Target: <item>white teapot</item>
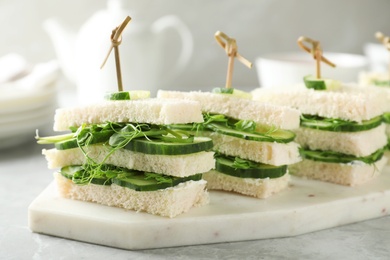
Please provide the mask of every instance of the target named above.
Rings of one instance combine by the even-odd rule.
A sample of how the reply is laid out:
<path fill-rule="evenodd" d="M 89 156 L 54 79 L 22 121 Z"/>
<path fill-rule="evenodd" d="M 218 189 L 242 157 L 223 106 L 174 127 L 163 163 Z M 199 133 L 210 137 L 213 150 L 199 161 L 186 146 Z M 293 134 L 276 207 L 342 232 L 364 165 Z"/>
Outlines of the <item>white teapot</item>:
<path fill-rule="evenodd" d="M 61 67 L 66 77 L 77 85 L 79 103 L 91 103 L 102 99 L 105 92 L 117 91 L 116 69 L 114 55 L 112 54 L 102 69 L 100 67 L 111 45 L 110 37 L 112 30 L 118 26 L 129 13 L 123 9 L 119 0 L 109 0 L 107 10 L 97 11 L 81 28 L 77 34 L 62 26 L 55 18 L 44 21 L 44 27 L 51 38 Z M 124 90 L 150 90 L 152 97 L 162 85 L 172 82 L 177 75 L 185 68 L 192 56 L 193 50 L 193 39 L 190 30 L 178 17 L 170 15 L 162 17 L 149 26 L 140 23 L 133 19 L 122 33 L 122 43 L 119 48 L 123 87 Z M 166 47 L 171 44 L 168 29 L 172 29 L 179 34 L 181 41 L 181 50 L 172 58 L 168 56 Z"/>

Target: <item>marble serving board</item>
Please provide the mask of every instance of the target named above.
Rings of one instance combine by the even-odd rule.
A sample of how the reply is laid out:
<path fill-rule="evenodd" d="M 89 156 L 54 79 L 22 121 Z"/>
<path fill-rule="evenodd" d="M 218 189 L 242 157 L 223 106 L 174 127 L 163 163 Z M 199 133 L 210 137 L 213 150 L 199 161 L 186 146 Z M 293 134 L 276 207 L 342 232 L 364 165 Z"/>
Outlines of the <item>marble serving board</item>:
<path fill-rule="evenodd" d="M 85 202 L 66 199 L 59 197 L 54 181 L 30 204 L 28 211 L 30 229 L 34 232 L 113 247 L 133 250 L 226 242 L 285 237 L 294 236 L 320 230 L 388 215 L 390 211 L 390 167 L 386 167 L 383 174 L 376 179 L 362 186 L 354 188 L 292 177 L 291 185 L 288 189 L 265 200 L 257 199 L 225 192 L 210 191 L 210 204 L 202 207 L 192 209 L 188 212 L 172 219 Z"/>

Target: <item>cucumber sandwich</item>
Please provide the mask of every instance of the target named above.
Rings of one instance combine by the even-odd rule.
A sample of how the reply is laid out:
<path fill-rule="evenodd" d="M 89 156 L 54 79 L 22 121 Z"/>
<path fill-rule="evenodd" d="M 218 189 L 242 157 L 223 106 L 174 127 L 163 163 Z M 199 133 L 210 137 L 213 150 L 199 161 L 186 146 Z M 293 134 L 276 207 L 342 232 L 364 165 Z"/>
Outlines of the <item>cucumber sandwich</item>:
<path fill-rule="evenodd" d="M 182 124 L 171 126 L 175 129 L 184 129 L 193 131 L 198 136 L 211 137 L 213 141 L 216 161 L 215 169 L 205 173 L 203 177 L 207 182 L 207 189 L 212 190 L 224 190 L 258 198 L 266 198 L 288 187 L 290 177 L 286 166 L 301 160 L 297 143 L 294 142 L 295 135 L 291 130 L 299 127 L 299 111 L 291 108 L 259 103 L 251 100 L 251 96 L 244 92 L 233 89 L 217 89 L 212 92 L 199 92 L 159 91 L 157 97 L 167 99 L 178 99 L 198 101 L 201 105 L 205 123 L 197 124 Z"/>
<path fill-rule="evenodd" d="M 359 83 L 360 89 L 366 92 L 371 93 L 376 93 L 383 97 L 386 99 L 385 110 L 386 111 L 383 116 L 383 120 L 386 124 L 386 132 L 388 140 L 388 144 L 385 153 L 388 156 L 390 156 L 390 77 L 389 73 L 370 72 L 362 72 L 359 76 Z"/>
<path fill-rule="evenodd" d="M 294 131 L 296 135 L 296 140 L 301 146 L 302 162 L 292 165 L 289 169 L 291 174 L 298 176 L 345 185 L 354 186 L 365 183 L 380 174 L 387 161 L 384 153 L 387 143 L 387 138 L 385 132 L 385 125 L 383 121 L 384 107 L 384 99 L 378 95 L 371 93 L 360 91 L 356 88 L 352 90 L 346 85 L 341 84 L 339 88 L 331 90 L 318 90 L 305 88 L 280 91 L 272 91 L 259 88 L 252 91 L 253 99 L 258 101 L 284 105 L 301 110 L 300 128 Z"/>
<path fill-rule="evenodd" d="M 197 102 L 180 100 L 141 99 L 137 100 L 124 100 L 123 96 L 110 95 L 110 100 L 87 106 L 56 109 L 54 123 L 54 131 L 68 131 L 58 136 L 42 137 L 37 136 L 38 143 L 55 145 L 53 149 L 42 149 L 50 169 L 58 169 L 55 175 L 59 193 L 66 198 L 86 201 L 169 217 L 174 217 L 189 210 L 193 207 L 208 204 L 209 198 L 206 189 L 206 182 L 201 175 L 215 167 L 214 153 L 211 149 L 213 144 L 210 138 L 202 137 L 195 137 L 185 130 L 174 130 L 169 127 L 170 124 L 202 123 L 203 119 L 200 106 Z"/>

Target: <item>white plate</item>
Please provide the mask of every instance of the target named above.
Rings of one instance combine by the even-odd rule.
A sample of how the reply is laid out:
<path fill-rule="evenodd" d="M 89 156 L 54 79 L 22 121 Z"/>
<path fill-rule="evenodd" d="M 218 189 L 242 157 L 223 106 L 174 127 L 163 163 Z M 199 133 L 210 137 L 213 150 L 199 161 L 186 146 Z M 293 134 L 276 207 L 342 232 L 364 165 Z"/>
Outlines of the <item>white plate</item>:
<path fill-rule="evenodd" d="M 46 129 L 52 125 L 52 120 L 46 118 L 39 121 L 40 122 L 37 121 L 35 125 L 31 125 L 23 128 L 20 128 L 10 132 L 7 132 L 7 135 L 2 135 L 0 138 L 0 150 L 22 144 L 30 140 L 31 141 L 35 139 L 36 132 L 37 128 L 38 130 L 42 130 L 42 128 Z"/>
<path fill-rule="evenodd" d="M 293 177 L 289 188 L 267 199 L 262 200 L 225 192 L 210 191 L 210 204 L 192 209 L 186 213 L 171 219 L 133 211 L 86 202 L 62 198 L 58 193 L 54 182 L 29 205 L 29 226 L 32 231 L 55 236 L 102 245 L 126 249 L 142 249 L 192 245 L 286 237 L 293 236 L 388 215 L 390 211 L 390 168 L 386 167 L 379 177 L 364 185 L 355 188 Z"/>
<path fill-rule="evenodd" d="M 46 130 L 52 128 L 55 111 L 57 104 L 56 102 L 51 102 L 51 104 L 46 104 L 40 108 L 34 109 L 30 111 L 15 113 L 8 115 L 0 115 L 0 149 L 3 149 L 22 144 L 29 140 L 33 140 L 35 136 L 36 130 Z"/>
<path fill-rule="evenodd" d="M 4 137 L 11 136 L 17 134 L 22 134 L 35 129 L 40 126 L 48 122 L 53 122 L 54 115 L 54 111 L 51 107 L 46 109 L 48 110 L 41 114 L 31 116 L 30 118 L 24 120 L 16 121 L 8 123 L 1 123 L 0 121 L 0 136 Z"/>
<path fill-rule="evenodd" d="M 45 117 L 51 114 L 51 118 L 55 117 L 54 116 L 54 111 L 57 106 L 57 102 L 52 100 L 51 101 L 50 103 L 46 103 L 36 108 L 23 110 L 19 111 L 11 112 L 7 114 L 1 114 L 0 112 L 0 126 L 4 126 L 8 124 L 13 124 L 26 121 L 28 122 L 37 118 Z"/>
<path fill-rule="evenodd" d="M 56 88 L 53 84 L 53 86 L 48 86 L 43 90 L 38 90 L 34 92 L 28 91 L 24 91 L 24 92 L 19 89 L 15 89 L 15 91 L 11 93 L 8 91 L 2 91 L 0 98 L 0 109 L 2 114 L 20 110 L 25 110 L 26 108 L 33 107 L 49 102 L 56 98 L 57 92 Z"/>
<path fill-rule="evenodd" d="M 35 65 L 31 73 L 20 79 L 15 81 L 0 85 L 0 111 L 13 111 L 18 108 L 46 102 L 56 96 L 57 91 L 55 83 L 58 77 L 59 69 L 57 62 L 53 61 L 51 62 L 43 63 Z"/>
<path fill-rule="evenodd" d="M 7 132 L 6 136 L 5 134 L 0 137 L 0 150 L 1 150 L 23 144 L 23 143 L 34 140 L 37 128 L 38 129 L 47 128 L 51 126 L 52 124 L 52 120 L 48 119 L 43 119 L 35 124 L 35 125 L 17 129 L 17 130 L 9 132 Z"/>

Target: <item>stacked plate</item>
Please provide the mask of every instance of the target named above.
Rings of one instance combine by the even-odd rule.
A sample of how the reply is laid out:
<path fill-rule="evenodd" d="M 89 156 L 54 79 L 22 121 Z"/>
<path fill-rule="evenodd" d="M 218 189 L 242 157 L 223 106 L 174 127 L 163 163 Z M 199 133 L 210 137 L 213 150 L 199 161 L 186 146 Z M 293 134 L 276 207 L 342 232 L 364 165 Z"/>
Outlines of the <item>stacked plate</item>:
<path fill-rule="evenodd" d="M 59 72 L 59 68 L 57 62 L 52 61 L 45 63 L 41 63 L 34 66 L 20 75 L 17 79 L 0 82 L 0 149 L 11 147 L 34 139 L 36 129 L 44 128 L 53 123 L 54 112 L 57 102 L 57 95 L 56 82 Z"/>

